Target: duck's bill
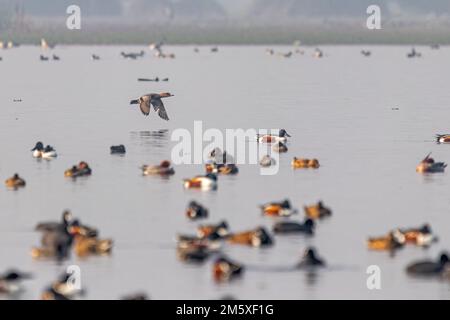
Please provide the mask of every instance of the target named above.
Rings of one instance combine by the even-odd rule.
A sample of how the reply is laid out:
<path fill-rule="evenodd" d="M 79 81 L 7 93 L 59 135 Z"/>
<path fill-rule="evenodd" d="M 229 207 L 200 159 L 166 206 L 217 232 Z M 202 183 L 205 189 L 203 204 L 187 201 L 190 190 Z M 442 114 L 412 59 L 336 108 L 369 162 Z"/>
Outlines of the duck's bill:
<path fill-rule="evenodd" d="M 291 135 L 286 132 L 286 136 L 288 137 L 291 137 Z"/>
<path fill-rule="evenodd" d="M 130 104 L 138 104 L 139 103 L 138 100 L 132 100 L 131 99 Z"/>

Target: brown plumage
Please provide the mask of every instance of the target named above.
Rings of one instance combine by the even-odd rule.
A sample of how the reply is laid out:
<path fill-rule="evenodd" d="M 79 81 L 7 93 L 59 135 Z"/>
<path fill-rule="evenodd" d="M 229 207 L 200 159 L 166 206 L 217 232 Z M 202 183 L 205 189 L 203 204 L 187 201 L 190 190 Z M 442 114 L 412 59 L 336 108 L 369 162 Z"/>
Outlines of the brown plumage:
<path fill-rule="evenodd" d="M 130 101 L 130 104 L 139 104 L 140 109 L 145 116 L 148 116 L 151 110 L 151 106 L 153 106 L 154 110 L 158 113 L 159 117 L 167 121 L 169 119 L 163 103 L 161 99 L 164 98 L 174 96 L 169 93 L 162 93 L 158 94 L 154 93 L 150 93 L 142 96 L 139 99 Z"/>

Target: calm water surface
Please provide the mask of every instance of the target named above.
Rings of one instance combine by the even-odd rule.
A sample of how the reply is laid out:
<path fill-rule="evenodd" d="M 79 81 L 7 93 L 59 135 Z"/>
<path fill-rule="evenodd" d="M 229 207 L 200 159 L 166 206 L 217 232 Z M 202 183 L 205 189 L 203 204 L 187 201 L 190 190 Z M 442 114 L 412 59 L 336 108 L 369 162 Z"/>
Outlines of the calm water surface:
<path fill-rule="evenodd" d="M 153 299 L 215 299 L 227 295 L 245 299 L 392 299 L 450 299 L 450 282 L 409 278 L 404 271 L 405 266 L 415 259 L 436 258 L 441 250 L 450 249 L 450 221 L 449 172 L 424 177 L 415 172 L 415 165 L 431 150 L 438 161 L 450 161 L 450 146 L 434 144 L 433 134 L 449 131 L 450 74 L 446 72 L 450 59 L 450 51 L 445 47 L 435 51 L 418 47 L 423 56 L 419 59 L 406 59 L 407 47 L 372 47 L 372 57 L 366 58 L 359 54 L 362 47 L 324 47 L 325 59 L 313 59 L 311 47 L 305 54 L 286 59 L 266 55 L 263 47 L 221 47 L 216 55 L 202 47 L 197 55 L 191 47 L 168 47 L 166 51 L 177 53 L 174 60 L 157 59 L 149 55 L 137 61 L 123 60 L 119 51 L 140 51 L 141 47 L 57 47 L 54 51 L 62 61 L 39 62 L 40 47 L 25 47 L 1 52 L 0 73 L 0 176 L 2 181 L 17 171 L 27 180 L 27 187 L 16 192 L 0 187 L 0 271 L 12 266 L 33 272 L 34 279 L 25 283 L 26 290 L 19 298 L 34 299 L 69 264 L 80 265 L 87 299 L 115 299 L 137 290 L 146 291 Z M 261 177 L 258 166 L 244 165 L 236 177 L 220 177 L 218 191 L 206 193 L 183 190 L 181 179 L 204 172 L 201 165 L 175 166 L 176 174 L 168 179 L 141 176 L 139 166 L 169 158 L 172 146 L 171 133 L 178 128 L 193 130 L 194 120 L 203 120 L 203 128 L 285 128 L 292 136 L 288 153 L 281 156 L 279 174 Z M 210 223 L 226 219 L 233 230 L 238 231 L 261 225 L 271 228 L 273 220 L 260 216 L 258 204 L 288 198 L 299 208 L 321 199 L 335 212 L 331 219 L 319 222 L 315 237 L 277 236 L 273 247 L 266 249 L 224 246 L 223 251 L 232 258 L 248 266 L 242 279 L 226 284 L 214 284 L 211 274 L 211 261 L 197 267 L 177 261 L 174 237 L 178 232 L 193 233 L 197 224 L 186 220 L 184 211 L 188 201 L 196 199 L 210 209 Z M 39 244 L 40 235 L 32 230 L 38 221 L 59 219 L 65 207 L 87 224 L 99 227 L 102 237 L 112 237 L 116 243 L 111 257 L 72 258 L 62 266 L 50 261 L 35 261 L 29 256 L 30 247 Z M 406 247 L 393 257 L 384 252 L 369 252 L 364 243 L 368 236 L 382 235 L 394 227 L 413 227 L 429 222 L 440 241 L 428 249 Z M 152 113 L 147 118 L 127 103 L 143 93 L 168 91 L 176 95 L 165 102 L 171 122 L 165 122 Z M 300 271 L 282 272 L 278 269 L 295 265 L 306 246 L 315 246 L 329 267 L 312 276 Z M 59 158 L 50 162 L 33 159 L 29 151 L 39 139 L 57 148 Z M 81 160 L 87 161 L 93 169 L 92 177 L 73 181 L 64 178 L 63 171 Z M 294 171 L 289 167 L 292 156 L 317 157 L 322 165 L 318 171 Z M 366 267 L 373 264 L 381 267 L 382 289 L 371 291 L 366 288 Z M 128 152 L 124 157 L 109 155 L 111 144 L 125 144 Z M 170 77 L 170 82 L 137 82 L 137 77 Z M 103 60 L 91 61 L 91 53 L 98 53 Z"/>

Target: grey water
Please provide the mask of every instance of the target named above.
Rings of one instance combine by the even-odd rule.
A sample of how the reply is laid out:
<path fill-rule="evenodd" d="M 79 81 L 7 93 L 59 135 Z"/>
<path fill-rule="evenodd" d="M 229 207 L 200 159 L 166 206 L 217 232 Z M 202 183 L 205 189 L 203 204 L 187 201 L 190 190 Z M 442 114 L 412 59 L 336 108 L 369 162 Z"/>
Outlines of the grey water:
<path fill-rule="evenodd" d="M 217 299 L 228 295 L 243 299 L 450 299 L 450 282 L 436 279 L 418 279 L 407 276 L 404 269 L 411 261 L 436 258 L 441 251 L 450 249 L 450 221 L 449 172 L 424 176 L 415 172 L 415 166 L 430 151 L 437 161 L 450 161 L 450 146 L 435 144 L 433 134 L 450 132 L 450 93 L 448 89 L 450 52 L 446 46 L 437 51 L 420 46 L 421 58 L 407 59 L 408 46 L 372 46 L 372 57 L 361 56 L 361 46 L 325 46 L 323 59 L 312 58 L 313 48 L 306 48 L 305 55 L 295 54 L 289 59 L 266 55 L 264 46 L 221 46 L 216 54 L 203 47 L 196 54 L 191 46 L 168 46 L 165 50 L 176 54 L 176 59 L 157 59 L 148 52 L 141 60 L 123 60 L 120 51 L 141 51 L 141 47 L 95 46 L 58 46 L 51 52 L 60 56 L 60 61 L 39 62 L 40 47 L 23 46 L 16 49 L 1 51 L 0 72 L 0 177 L 2 181 L 17 172 L 26 179 L 26 187 L 14 192 L 0 185 L 0 272 L 13 267 L 33 273 L 34 277 L 24 283 L 25 290 L 17 299 L 35 299 L 69 265 L 79 265 L 86 299 L 115 299 L 137 291 L 144 291 L 153 299 Z M 203 165 L 176 165 L 176 174 L 167 179 L 142 176 L 139 167 L 143 164 L 154 164 L 171 157 L 173 131 L 182 127 L 192 132 L 196 120 L 203 121 L 203 128 L 234 129 L 285 128 L 291 135 L 288 153 L 280 155 L 280 171 L 274 176 L 260 176 L 258 165 L 241 165 L 238 176 L 220 176 L 216 192 L 202 192 L 182 189 L 182 179 L 203 173 Z M 248 266 L 242 278 L 219 285 L 212 280 L 211 260 L 201 265 L 186 264 L 177 259 L 175 237 L 179 233 L 194 233 L 197 222 L 188 221 L 184 214 L 187 203 L 194 198 L 210 209 L 209 224 L 226 219 L 233 231 L 243 231 L 261 225 L 271 228 L 275 220 L 261 216 L 257 205 L 287 198 L 299 209 L 320 199 L 333 210 L 333 217 L 318 223 L 314 237 L 275 236 L 275 246 L 263 249 L 224 245 L 222 251 L 232 259 Z M 39 244 L 40 235 L 33 230 L 38 221 L 59 220 L 63 209 L 70 209 L 82 222 L 99 228 L 101 237 L 113 239 L 115 246 L 110 257 L 71 258 L 60 265 L 53 261 L 32 260 L 29 249 Z M 407 247 L 393 255 L 367 250 L 365 242 L 368 236 L 382 235 L 396 227 L 417 227 L 428 222 L 440 240 L 429 248 Z M 165 122 L 153 112 L 146 118 L 129 101 L 145 93 L 167 91 L 175 95 L 164 102 L 171 121 Z M 328 265 L 313 276 L 301 271 L 289 271 L 307 246 L 314 246 Z M 39 139 L 55 147 L 59 157 L 52 161 L 36 161 L 29 151 Z M 88 162 L 94 171 L 91 177 L 74 181 L 64 178 L 63 171 L 82 160 Z M 294 156 L 320 159 L 321 167 L 317 170 L 292 170 L 289 163 Z M 370 264 L 381 268 L 381 290 L 369 290 L 366 284 Z M 125 156 L 110 156 L 109 146 L 123 143 L 128 150 Z M 169 77 L 169 82 L 138 82 L 137 78 L 157 77 Z M 102 60 L 92 62 L 90 55 L 97 53 Z M 277 51 L 289 51 L 290 47 L 275 47 Z M 301 221 L 303 213 L 291 218 Z"/>

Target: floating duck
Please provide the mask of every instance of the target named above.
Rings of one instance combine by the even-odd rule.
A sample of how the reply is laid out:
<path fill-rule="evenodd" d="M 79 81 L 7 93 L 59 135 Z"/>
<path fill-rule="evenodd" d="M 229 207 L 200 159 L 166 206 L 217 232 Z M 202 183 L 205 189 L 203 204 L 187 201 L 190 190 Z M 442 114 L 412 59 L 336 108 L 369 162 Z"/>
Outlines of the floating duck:
<path fill-rule="evenodd" d="M 288 147 L 283 143 L 281 142 L 277 142 L 279 143 L 274 144 L 272 148 L 273 151 L 276 152 L 280 153 L 284 153 L 288 151 Z"/>
<path fill-rule="evenodd" d="M 205 191 L 209 190 L 213 190 L 217 189 L 217 175 L 213 173 L 207 173 L 206 175 L 202 176 L 197 176 L 193 178 L 189 179 L 184 179 L 184 187 L 187 189 L 200 189 Z"/>
<path fill-rule="evenodd" d="M 24 179 L 22 179 L 17 173 L 13 175 L 13 177 L 7 179 L 5 182 L 6 187 L 17 190 L 18 188 L 25 187 L 26 183 Z"/>
<path fill-rule="evenodd" d="M 222 239 L 228 236 L 229 234 L 229 227 L 227 222 L 226 221 L 222 221 L 215 225 L 199 225 L 197 229 L 197 236 L 202 239 L 206 239 L 213 240 Z"/>
<path fill-rule="evenodd" d="M 305 168 L 311 168 L 316 169 L 320 167 L 319 161 L 316 159 L 310 159 L 300 158 L 294 157 L 291 163 L 291 165 L 294 169 Z"/>
<path fill-rule="evenodd" d="M 369 249 L 374 250 L 391 251 L 397 249 L 402 248 L 405 243 L 405 236 L 398 230 L 394 230 L 393 232 L 389 232 L 388 235 L 382 237 L 370 238 L 367 241 L 367 245 Z"/>
<path fill-rule="evenodd" d="M 64 174 L 65 177 L 70 177 L 75 178 L 84 176 L 88 176 L 92 174 L 92 170 L 91 169 L 87 163 L 83 161 L 82 161 L 77 165 L 79 166 L 73 166 L 72 168 L 65 171 Z"/>
<path fill-rule="evenodd" d="M 113 154 L 124 154 L 126 153 L 126 149 L 124 145 L 117 145 L 115 146 L 111 146 L 110 149 L 110 153 Z"/>
<path fill-rule="evenodd" d="M 203 262 L 208 258 L 209 258 L 212 252 L 206 247 L 202 246 L 200 247 L 178 248 L 177 251 L 177 256 L 179 260 L 186 262 L 193 262 L 198 263 Z"/>
<path fill-rule="evenodd" d="M 125 58 L 133 59 L 134 60 L 145 55 L 145 53 L 142 49 L 139 53 L 131 52 L 129 53 L 121 52 L 122 57 Z"/>
<path fill-rule="evenodd" d="M 301 223 L 293 221 L 281 221 L 276 223 L 273 227 L 273 232 L 279 234 L 283 234 L 302 233 L 312 235 L 314 232 L 314 228 L 315 224 L 313 220 L 308 218 L 302 223 Z"/>
<path fill-rule="evenodd" d="M 266 155 L 262 157 L 259 162 L 260 166 L 265 167 L 269 167 L 273 165 L 276 165 L 276 160 L 269 156 L 270 155 Z"/>
<path fill-rule="evenodd" d="M 60 60 L 60 57 L 54 54 L 53 53 L 52 58 L 53 60 L 58 61 Z"/>
<path fill-rule="evenodd" d="M 436 139 L 437 143 L 450 143 L 450 134 L 436 134 Z"/>
<path fill-rule="evenodd" d="M 313 53 L 313 57 L 316 58 L 322 58 L 324 55 L 322 50 L 318 48 L 316 48 Z"/>
<path fill-rule="evenodd" d="M 229 163 L 225 164 L 222 164 L 210 163 L 205 165 L 206 172 L 208 173 L 212 173 L 226 175 L 233 175 L 238 173 L 239 171 L 238 167 L 234 164 Z"/>
<path fill-rule="evenodd" d="M 280 129 L 279 133 L 278 135 L 272 134 L 265 134 L 263 135 L 257 134 L 257 141 L 260 143 L 270 143 L 283 142 L 283 143 L 287 142 L 287 137 L 291 137 L 286 131 L 285 129 Z"/>
<path fill-rule="evenodd" d="M 307 248 L 301 260 L 297 265 L 297 268 L 304 269 L 308 269 L 312 268 L 323 267 L 325 266 L 325 262 L 317 256 L 316 252 L 314 248 Z"/>
<path fill-rule="evenodd" d="M 425 247 L 430 245 L 434 242 L 438 240 L 437 239 L 432 233 L 431 228 L 428 224 L 424 224 L 422 227 L 418 228 L 411 228 L 403 230 L 399 230 L 404 236 L 406 244 L 407 243 L 413 244 L 419 246 L 425 246 Z"/>
<path fill-rule="evenodd" d="M 430 276 L 441 275 L 446 272 L 449 266 L 449 258 L 446 253 L 442 253 L 437 261 L 432 261 L 426 260 L 413 263 L 407 266 L 406 271 L 409 275 Z"/>
<path fill-rule="evenodd" d="M 236 262 L 232 261 L 227 258 L 222 256 L 222 257 L 217 258 L 213 265 L 213 278 L 217 281 L 228 281 L 233 279 L 241 275 L 244 271 L 244 267 Z"/>
<path fill-rule="evenodd" d="M 308 206 L 304 206 L 304 210 L 305 214 L 308 218 L 314 219 L 318 219 L 326 217 L 331 216 L 332 212 L 332 210 L 324 206 L 323 202 L 321 201 L 320 200 L 317 204 Z"/>
<path fill-rule="evenodd" d="M 260 207 L 264 215 L 271 216 L 289 216 L 297 212 L 297 210 L 292 207 L 289 200 L 287 199 L 281 202 L 273 202 L 265 204 L 261 206 Z"/>
<path fill-rule="evenodd" d="M 130 104 L 139 104 L 141 112 L 146 116 L 148 116 L 150 112 L 152 105 L 156 113 L 158 113 L 159 117 L 167 121 L 169 120 L 168 116 L 163 103 L 162 98 L 172 97 L 173 95 L 169 93 L 165 92 L 160 94 L 152 93 L 141 96 L 139 99 L 130 101 Z"/>
<path fill-rule="evenodd" d="M 57 157 L 57 155 L 56 151 L 52 146 L 48 145 L 44 148 L 44 144 L 40 141 L 36 143 L 35 148 L 31 149 L 33 157 L 37 158 L 41 158 L 49 160 L 53 159 Z"/>
<path fill-rule="evenodd" d="M 48 61 L 49 59 L 49 57 L 42 55 L 40 55 L 40 61 Z"/>
<path fill-rule="evenodd" d="M 165 160 L 160 163 L 160 165 L 143 165 L 141 168 L 143 172 L 143 175 L 162 175 L 164 176 L 173 175 L 175 172 L 171 165 L 170 161 L 166 160 Z"/>
<path fill-rule="evenodd" d="M 264 227 L 259 227 L 255 229 L 248 231 L 232 234 L 227 238 L 228 242 L 232 244 L 238 244 L 247 245 L 255 247 L 262 247 L 269 246 L 273 245 L 274 241 L 270 235 Z"/>
<path fill-rule="evenodd" d="M 430 157 L 431 153 L 430 153 L 422 160 L 416 168 L 416 171 L 420 173 L 431 173 L 444 172 L 445 169 L 447 165 L 443 162 L 435 162 L 433 158 Z"/>
<path fill-rule="evenodd" d="M 366 57 L 369 57 L 371 54 L 371 52 L 367 50 L 361 50 L 361 54 Z"/>
<path fill-rule="evenodd" d="M 410 53 L 407 53 L 407 56 L 408 58 L 421 57 L 421 53 L 417 52 L 414 47 L 412 48 Z"/>
<path fill-rule="evenodd" d="M 96 61 L 101 59 L 100 56 L 96 55 L 97 54 L 92 54 L 91 56 L 92 60 Z"/>
<path fill-rule="evenodd" d="M 110 239 L 99 239 L 95 237 L 91 237 L 85 236 L 77 232 L 74 239 L 74 250 L 78 257 L 85 257 L 91 255 L 108 255 L 111 253 L 113 246 L 113 241 Z"/>
<path fill-rule="evenodd" d="M 23 289 L 21 284 L 22 280 L 30 279 L 31 277 L 30 273 L 26 273 L 16 270 L 10 270 L 2 274 L 0 274 L 0 294 L 14 294 L 21 291 Z"/>
<path fill-rule="evenodd" d="M 186 211 L 186 215 L 189 219 L 194 220 L 208 217 L 208 209 L 207 209 L 200 204 L 195 201 L 191 201 L 188 206 L 188 207 Z"/>

